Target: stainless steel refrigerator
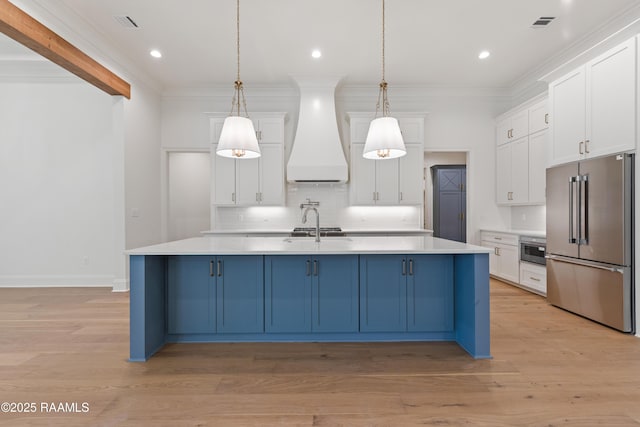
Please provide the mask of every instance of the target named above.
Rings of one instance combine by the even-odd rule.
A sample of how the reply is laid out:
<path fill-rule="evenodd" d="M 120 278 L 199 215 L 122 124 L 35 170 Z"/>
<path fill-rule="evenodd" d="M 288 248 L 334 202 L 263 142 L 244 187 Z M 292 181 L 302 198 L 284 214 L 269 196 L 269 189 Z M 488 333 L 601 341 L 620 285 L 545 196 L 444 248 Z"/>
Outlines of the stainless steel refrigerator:
<path fill-rule="evenodd" d="M 633 154 L 620 154 L 612 156 L 565 164 L 547 169 L 546 179 L 547 209 L 546 217 L 547 239 L 547 301 L 554 305 L 625 332 L 634 332 L 633 285 L 633 217 Z"/>

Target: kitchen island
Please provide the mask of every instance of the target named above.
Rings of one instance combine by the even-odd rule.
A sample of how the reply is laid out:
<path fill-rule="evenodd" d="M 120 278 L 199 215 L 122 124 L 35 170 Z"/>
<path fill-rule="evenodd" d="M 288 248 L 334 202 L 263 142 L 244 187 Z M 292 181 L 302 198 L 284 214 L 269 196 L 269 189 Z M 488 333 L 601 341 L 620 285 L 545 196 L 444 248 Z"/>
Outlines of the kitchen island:
<path fill-rule="evenodd" d="M 130 361 L 145 361 L 166 344 L 176 342 L 321 341 L 455 341 L 474 358 L 489 358 L 489 249 L 426 236 L 356 237 L 329 237 L 317 243 L 311 238 L 253 237 L 229 237 L 193 238 L 130 250 Z"/>

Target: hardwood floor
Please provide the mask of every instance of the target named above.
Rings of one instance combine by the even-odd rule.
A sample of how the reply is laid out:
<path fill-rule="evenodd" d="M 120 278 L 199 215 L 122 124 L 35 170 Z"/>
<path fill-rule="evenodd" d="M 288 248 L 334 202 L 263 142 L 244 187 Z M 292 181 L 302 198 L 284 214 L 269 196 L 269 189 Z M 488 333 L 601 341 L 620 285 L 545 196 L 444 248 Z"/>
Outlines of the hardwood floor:
<path fill-rule="evenodd" d="M 36 413 L 0 413 L 0 425 L 51 425 L 160 426 L 193 425 L 244 426 L 392 426 L 426 425 L 523 426 L 640 426 L 640 339 L 612 330 L 550 306 L 542 298 L 493 280 L 491 286 L 492 360 L 474 360 L 453 343 L 317 343 L 191 344 L 169 345 L 147 363 L 128 363 L 128 294 L 113 293 L 105 289 L 0 289 L 0 402 L 36 403 Z M 77 403 L 77 412 L 43 412 L 41 406 L 61 403 Z M 88 412 L 82 412 L 82 402 L 88 403 Z"/>

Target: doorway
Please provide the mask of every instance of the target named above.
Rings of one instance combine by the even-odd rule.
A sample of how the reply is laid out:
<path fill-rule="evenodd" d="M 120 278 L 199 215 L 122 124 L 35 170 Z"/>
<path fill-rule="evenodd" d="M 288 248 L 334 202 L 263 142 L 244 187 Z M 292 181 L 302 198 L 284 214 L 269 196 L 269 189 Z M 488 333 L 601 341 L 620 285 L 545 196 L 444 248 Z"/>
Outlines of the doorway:
<path fill-rule="evenodd" d="M 451 152 L 445 151 L 426 151 L 425 155 L 424 164 L 425 192 L 424 197 L 424 228 L 434 230 L 434 236 L 463 242 L 467 241 L 466 231 L 468 222 L 467 207 L 467 191 L 466 173 L 468 165 L 468 152 L 464 151 Z M 439 180 L 436 170 L 441 170 L 441 176 Z M 438 185 L 442 191 L 436 196 Z"/>
<path fill-rule="evenodd" d="M 210 156 L 209 152 L 167 152 L 167 205 L 168 209 L 167 222 L 167 236 L 169 241 L 200 236 L 201 232 L 210 228 Z"/>
<path fill-rule="evenodd" d="M 466 243 L 466 165 L 433 165 L 431 169 L 433 181 L 433 221 L 434 237 L 437 237 Z"/>

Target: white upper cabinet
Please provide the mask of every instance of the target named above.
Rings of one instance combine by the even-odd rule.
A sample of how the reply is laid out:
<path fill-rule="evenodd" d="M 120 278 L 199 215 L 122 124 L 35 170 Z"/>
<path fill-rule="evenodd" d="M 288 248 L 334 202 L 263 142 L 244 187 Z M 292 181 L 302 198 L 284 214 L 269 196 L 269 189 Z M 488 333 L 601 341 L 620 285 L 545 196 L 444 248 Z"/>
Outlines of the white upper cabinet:
<path fill-rule="evenodd" d="M 350 189 L 351 205 L 421 205 L 423 201 L 423 184 L 424 150 L 423 146 L 424 134 L 424 119 L 411 117 L 398 119 L 407 151 L 406 155 L 398 159 L 382 160 L 375 160 L 363 159 L 362 154 L 371 118 L 364 114 L 350 113 L 351 158 L 350 163 Z"/>
<path fill-rule="evenodd" d="M 637 82 L 636 61 L 637 55 L 636 38 L 632 38 L 610 50 L 584 65 L 551 83 L 549 87 L 550 103 L 550 127 L 551 151 L 549 155 L 549 165 L 560 164 L 581 159 L 635 149 L 635 131 L 637 115 L 636 101 L 637 91 Z"/>
<path fill-rule="evenodd" d="M 222 206 L 283 205 L 285 200 L 284 183 L 284 115 L 277 117 L 267 117 L 261 118 L 259 114 L 255 114 L 254 125 L 261 149 L 261 157 L 254 159 L 245 159 L 239 160 L 222 157 L 215 155 L 215 151 L 224 120 L 224 118 L 210 118 L 210 124 L 212 143 L 211 157 L 212 163 L 212 205 Z"/>
<path fill-rule="evenodd" d="M 424 192 L 423 188 L 424 150 L 422 144 L 406 144 L 407 154 L 399 159 L 399 203 L 402 205 L 418 205 L 423 203 Z"/>
<path fill-rule="evenodd" d="M 505 114 L 496 124 L 497 147 L 496 152 L 496 202 L 501 205 L 520 205 L 545 204 L 546 137 L 549 118 L 546 98 L 536 101 L 532 100 L 513 110 L 514 112 Z"/>
<path fill-rule="evenodd" d="M 518 139 L 529 134 L 529 115 L 528 110 L 525 110 L 515 113 L 506 117 L 497 124 L 497 145 L 501 145 Z"/>
<path fill-rule="evenodd" d="M 533 105 L 528 109 L 529 119 L 529 130 L 528 134 L 532 134 L 537 132 L 548 128 L 549 122 L 549 115 L 548 110 L 547 101 L 546 99 Z"/>
<path fill-rule="evenodd" d="M 529 202 L 532 204 L 545 204 L 546 198 L 546 188 L 545 184 L 546 180 L 546 155 L 548 135 L 548 130 L 541 130 L 529 136 L 528 151 L 529 149 L 528 159 L 529 185 Z"/>

